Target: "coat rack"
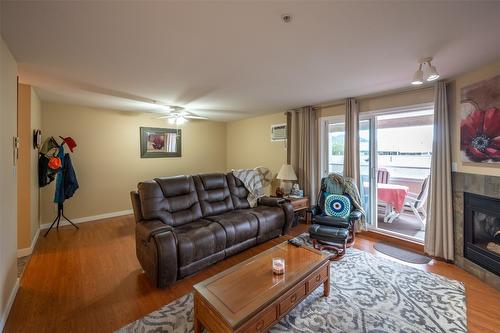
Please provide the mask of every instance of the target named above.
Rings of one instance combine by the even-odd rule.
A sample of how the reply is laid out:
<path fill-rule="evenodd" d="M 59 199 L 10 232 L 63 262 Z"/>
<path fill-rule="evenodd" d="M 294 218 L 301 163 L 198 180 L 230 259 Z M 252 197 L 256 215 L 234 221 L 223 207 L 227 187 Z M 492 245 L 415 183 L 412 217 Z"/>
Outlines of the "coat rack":
<path fill-rule="evenodd" d="M 77 229 L 79 229 L 80 228 L 76 225 L 68 218 L 64 215 L 64 204 L 62 203 L 58 203 L 58 212 L 56 217 L 51 225 L 44 235 L 45 238 L 50 231 L 53 227 L 55 223 L 56 225 L 56 226 L 57 231 L 60 223 L 61 217 L 63 217 L 73 226 Z"/>
<path fill-rule="evenodd" d="M 62 202 L 58 202 L 57 205 L 57 215 L 47 231 L 45 232 L 44 236 L 45 238 L 54 226 L 55 225 L 57 230 L 58 230 L 60 223 L 62 217 L 74 227 L 79 230 L 79 227 L 75 224 L 67 217 L 64 214 L 64 203 Z M 73 148 L 76 147 L 76 144 L 72 138 L 69 138 L 71 140 L 69 144 L 67 140 L 68 138 L 60 137 L 64 141 L 57 147 L 61 148 L 66 144 L 67 144 L 69 149 L 73 152 Z M 64 159 L 64 154 L 63 157 Z M 58 171 L 61 172 L 63 171 Z M 57 192 L 57 187 L 56 189 Z M 57 186 L 57 182 L 56 185 Z"/>

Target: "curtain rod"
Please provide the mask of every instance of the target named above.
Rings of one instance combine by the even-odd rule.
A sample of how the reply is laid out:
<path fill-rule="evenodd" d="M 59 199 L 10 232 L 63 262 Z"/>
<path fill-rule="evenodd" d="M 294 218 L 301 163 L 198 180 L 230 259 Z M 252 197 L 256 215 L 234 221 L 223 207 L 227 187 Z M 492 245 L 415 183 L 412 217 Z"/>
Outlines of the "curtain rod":
<path fill-rule="evenodd" d="M 366 95 L 355 98 L 359 101 L 367 100 L 373 98 L 379 98 L 384 97 L 401 95 L 407 93 L 415 91 L 418 91 L 429 90 L 434 88 L 434 86 L 426 86 L 424 87 L 401 90 L 389 92 L 379 93 L 381 94 Z M 329 108 L 338 106 L 345 105 L 345 99 L 344 99 L 340 101 L 336 101 L 329 104 L 319 105 L 314 105 L 313 108 L 314 110 Z"/>

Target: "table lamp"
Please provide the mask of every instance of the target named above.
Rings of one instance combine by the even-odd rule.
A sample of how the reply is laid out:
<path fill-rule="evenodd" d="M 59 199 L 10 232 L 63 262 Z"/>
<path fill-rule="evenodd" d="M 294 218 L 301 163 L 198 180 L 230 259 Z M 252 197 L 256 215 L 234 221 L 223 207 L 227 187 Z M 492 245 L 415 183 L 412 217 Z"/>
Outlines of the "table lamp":
<path fill-rule="evenodd" d="M 282 187 L 284 195 L 289 195 L 291 191 L 293 181 L 297 180 L 297 177 L 292 166 L 289 164 L 283 164 L 276 178 L 280 180 L 280 187 Z"/>

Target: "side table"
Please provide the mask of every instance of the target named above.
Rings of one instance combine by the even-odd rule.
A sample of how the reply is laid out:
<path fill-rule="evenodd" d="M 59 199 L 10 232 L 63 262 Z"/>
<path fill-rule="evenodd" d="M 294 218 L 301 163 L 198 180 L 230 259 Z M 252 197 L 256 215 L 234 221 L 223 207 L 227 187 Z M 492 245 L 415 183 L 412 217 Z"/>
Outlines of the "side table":
<path fill-rule="evenodd" d="M 307 197 L 300 198 L 286 197 L 285 199 L 291 203 L 294 209 L 295 216 L 293 226 L 297 225 L 299 220 L 302 219 L 304 220 L 306 224 L 310 224 L 310 218 L 308 212 L 307 214 L 307 210 L 309 210 L 310 206 L 309 198 Z"/>

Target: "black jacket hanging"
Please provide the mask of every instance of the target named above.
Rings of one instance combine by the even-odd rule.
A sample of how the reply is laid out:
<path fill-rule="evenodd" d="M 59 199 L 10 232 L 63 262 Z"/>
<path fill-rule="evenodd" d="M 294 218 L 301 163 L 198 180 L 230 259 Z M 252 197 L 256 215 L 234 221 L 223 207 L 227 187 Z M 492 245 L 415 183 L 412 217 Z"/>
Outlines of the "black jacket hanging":
<path fill-rule="evenodd" d="M 54 170 L 48 167 L 48 165 L 50 158 L 49 158 L 43 154 L 39 154 L 38 167 L 38 177 L 39 187 L 43 187 L 46 186 L 51 183 L 55 178 L 58 170 Z"/>

